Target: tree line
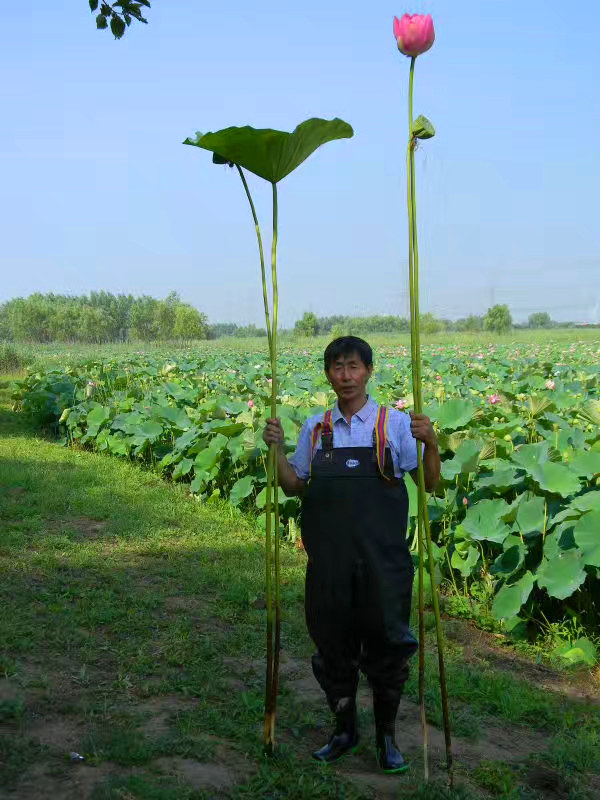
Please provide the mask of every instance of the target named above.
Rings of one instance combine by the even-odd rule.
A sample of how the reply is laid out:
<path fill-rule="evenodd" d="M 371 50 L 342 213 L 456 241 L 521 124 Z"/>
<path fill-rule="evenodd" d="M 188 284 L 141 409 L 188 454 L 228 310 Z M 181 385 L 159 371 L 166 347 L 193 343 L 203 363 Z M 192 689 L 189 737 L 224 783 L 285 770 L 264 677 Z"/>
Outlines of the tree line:
<path fill-rule="evenodd" d="M 200 339 L 266 337 L 265 327 L 224 322 L 209 323 L 206 315 L 182 300 L 175 291 L 163 299 L 98 291 L 80 296 L 35 293 L 26 298 L 15 298 L 0 305 L 0 340 L 37 343 L 64 342 L 99 343 L 137 341 L 187 341 Z M 292 332 L 297 336 L 308 337 L 323 335 L 334 337 L 351 334 L 361 336 L 377 333 L 408 333 L 410 328 L 409 319 L 392 315 L 348 316 L 338 315 L 320 317 L 308 310 L 295 324 Z M 427 335 L 445 331 L 470 332 L 488 331 L 504 334 L 514 327 L 527 328 L 567 327 L 574 323 L 555 323 L 547 312 L 532 313 L 526 324 L 514 324 L 507 305 L 494 305 L 483 315 L 471 315 L 454 321 L 438 318 L 430 313 L 421 314 L 421 331 Z"/>
<path fill-rule="evenodd" d="M 181 300 L 175 291 L 162 300 L 145 295 L 140 297 L 99 291 L 81 296 L 35 293 L 26 298 L 15 298 L 0 305 L 0 339 L 21 342 L 79 342 L 88 343 L 123 342 L 131 340 L 149 341 L 170 340 L 189 340 L 209 338 L 210 330 L 206 315 Z"/>
<path fill-rule="evenodd" d="M 508 305 L 497 304 L 489 308 L 485 315 L 471 315 L 455 320 L 438 318 L 428 311 L 420 316 L 420 329 L 425 334 L 433 334 L 444 331 L 469 332 L 489 331 L 496 333 L 505 333 L 514 328 L 541 328 L 572 327 L 574 323 L 554 322 L 547 312 L 531 313 L 526 324 L 514 323 Z M 408 332 L 411 324 L 407 318 L 389 315 L 355 316 L 338 315 L 321 317 L 308 310 L 295 324 L 294 333 L 299 336 L 310 337 L 321 335 L 341 336 L 350 334 L 360 336 L 371 333 L 395 333 Z"/>

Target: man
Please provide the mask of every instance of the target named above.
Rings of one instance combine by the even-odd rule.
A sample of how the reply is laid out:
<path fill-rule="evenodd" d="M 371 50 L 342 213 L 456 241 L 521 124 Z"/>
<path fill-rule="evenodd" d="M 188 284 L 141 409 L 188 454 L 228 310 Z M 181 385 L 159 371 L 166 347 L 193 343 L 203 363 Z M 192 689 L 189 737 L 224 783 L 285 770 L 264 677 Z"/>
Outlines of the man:
<path fill-rule="evenodd" d="M 278 455 L 279 482 L 286 495 L 302 497 L 301 531 L 308 558 L 305 604 L 307 627 L 318 650 L 312 658 L 313 671 L 335 716 L 335 729 L 327 744 L 312 754 L 317 761 L 331 763 L 355 748 L 358 742 L 355 701 L 360 669 L 365 673 L 373 692 L 377 759 L 382 770 L 395 774 L 408 768 L 395 742 L 395 721 L 403 687 L 408 675 L 408 661 L 418 647 L 409 625 L 414 568 L 406 539 L 408 498 L 403 476 L 407 471 L 417 482 L 417 440 L 422 441 L 426 489 L 432 492 L 440 477 L 440 461 L 436 438 L 429 417 L 380 408 L 367 393 L 367 383 L 373 371 L 372 349 L 366 341 L 349 335 L 331 341 L 324 353 L 324 371 L 338 398 L 334 410 L 308 418 L 302 427 L 295 453 L 289 462 L 280 448 Z M 283 431 L 279 419 L 268 419 L 263 435 L 265 443 L 283 445 Z"/>

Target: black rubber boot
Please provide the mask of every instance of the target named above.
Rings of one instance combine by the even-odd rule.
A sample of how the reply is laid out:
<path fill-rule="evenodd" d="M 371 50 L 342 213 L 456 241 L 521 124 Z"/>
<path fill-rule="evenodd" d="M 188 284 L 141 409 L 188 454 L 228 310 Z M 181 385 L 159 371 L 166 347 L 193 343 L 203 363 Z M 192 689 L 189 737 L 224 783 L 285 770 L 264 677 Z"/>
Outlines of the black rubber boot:
<path fill-rule="evenodd" d="M 374 690 L 373 697 L 373 704 L 376 728 L 376 754 L 378 763 L 383 772 L 390 774 L 395 774 L 405 772 L 409 768 L 395 743 L 395 721 L 403 689 Z"/>
<path fill-rule="evenodd" d="M 406 771 L 408 767 L 395 742 L 394 724 L 379 728 L 378 727 L 376 735 L 376 751 L 378 763 L 383 772 L 390 774 L 398 774 Z"/>
<path fill-rule="evenodd" d="M 327 744 L 312 753 L 312 757 L 317 761 L 323 764 L 333 763 L 345 755 L 354 751 L 359 741 L 356 718 L 356 706 L 354 698 L 347 697 L 340 700 L 335 706 L 335 728 Z"/>

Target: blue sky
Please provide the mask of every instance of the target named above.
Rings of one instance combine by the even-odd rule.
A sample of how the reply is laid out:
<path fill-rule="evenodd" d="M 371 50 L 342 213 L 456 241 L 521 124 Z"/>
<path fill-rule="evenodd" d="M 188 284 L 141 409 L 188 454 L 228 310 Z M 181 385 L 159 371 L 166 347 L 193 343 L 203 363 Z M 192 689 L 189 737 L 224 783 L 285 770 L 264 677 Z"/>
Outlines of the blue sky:
<path fill-rule="evenodd" d="M 307 308 L 319 314 L 407 312 L 405 177 L 407 59 L 399 55 L 392 36 L 392 15 L 410 11 L 433 13 L 437 38 L 433 49 L 416 61 L 415 114 L 426 113 L 438 134 L 418 151 L 422 308 L 450 318 L 485 310 L 491 301 L 508 303 L 517 319 L 547 308 L 556 319 L 600 320 L 600 152 L 600 50 L 597 45 L 600 5 L 584 0 L 572 11 L 556 0 L 498 0 L 416 1 L 412 5 L 306 0 L 302 4 L 154 0 L 147 26 L 134 25 L 120 42 L 95 28 L 86 0 L 59 1 L 11 4 L 4 10 L 0 73 L 3 119 L 0 129 L 0 237 L 0 300 L 37 291 L 81 293 L 96 289 L 163 296 L 172 289 L 207 313 L 212 321 L 261 322 L 262 306 L 254 231 L 241 184 L 233 172 L 212 166 L 208 155 L 180 144 L 187 134 L 240 124 L 289 129 L 310 116 L 341 117 L 354 125 L 355 138 L 326 145 L 280 185 L 280 320 L 287 326 Z M 270 188 L 253 180 L 265 236 L 270 227 Z"/>

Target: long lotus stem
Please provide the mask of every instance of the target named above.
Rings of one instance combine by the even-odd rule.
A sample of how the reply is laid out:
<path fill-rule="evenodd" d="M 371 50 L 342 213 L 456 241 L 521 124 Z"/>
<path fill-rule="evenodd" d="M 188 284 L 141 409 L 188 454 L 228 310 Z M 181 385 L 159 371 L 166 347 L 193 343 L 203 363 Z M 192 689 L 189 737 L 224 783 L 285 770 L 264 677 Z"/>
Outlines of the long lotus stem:
<path fill-rule="evenodd" d="M 274 680 L 274 669 L 276 661 L 273 649 L 273 601 L 272 582 L 273 576 L 272 553 L 272 526 L 271 522 L 272 492 L 276 467 L 276 449 L 272 446 L 268 452 L 267 467 L 266 526 L 265 549 L 266 605 L 267 614 L 266 647 L 266 674 L 264 728 L 264 749 L 267 754 L 272 755 L 274 744 L 275 706 L 277 691 L 273 692 Z M 253 200 L 243 170 L 236 164 L 250 207 L 255 226 L 259 250 L 264 307 L 271 368 L 273 363 L 273 345 L 266 276 L 264 253 L 260 228 Z M 271 402 L 271 416 L 276 416 Z M 276 597 L 278 606 L 278 587 L 276 587 Z M 278 536 L 275 535 L 276 547 L 278 547 Z M 276 518 L 278 515 L 278 509 L 276 504 Z"/>
<path fill-rule="evenodd" d="M 274 743 L 275 725 L 275 718 L 277 702 L 280 652 L 281 621 L 280 602 L 280 549 L 278 489 L 277 446 L 274 446 L 274 468 L 273 481 L 274 503 L 274 570 L 275 592 L 275 634 L 273 659 L 271 699 L 272 715 L 272 740 Z M 271 392 L 271 415 L 275 418 L 277 411 L 276 407 L 277 397 L 277 344 L 278 310 L 277 255 L 278 231 L 278 206 L 277 185 L 274 181 L 272 185 L 273 198 L 272 272 L 273 306 L 273 319 L 271 329 L 271 373 L 272 377 Z"/>
<path fill-rule="evenodd" d="M 252 215 L 254 221 L 258 244 L 260 260 L 264 308 L 269 349 L 271 353 L 271 326 L 268 299 L 264 253 L 260 228 L 253 200 L 244 174 L 240 166 L 235 164 L 243 184 L 246 195 L 248 199 Z"/>
<path fill-rule="evenodd" d="M 264 732 L 264 747 L 266 755 L 272 755 L 274 744 L 274 710 L 272 706 L 273 660 L 273 615 L 272 592 L 272 540 L 271 517 L 272 480 L 273 476 L 274 449 L 272 445 L 269 450 L 267 464 L 266 528 L 265 551 L 266 586 L 267 637 L 266 646 L 266 656 L 267 660 L 266 668 Z"/>
<path fill-rule="evenodd" d="M 275 740 L 275 726 L 279 671 L 281 618 L 280 609 L 280 559 L 277 448 L 274 444 L 269 449 L 267 461 L 266 532 L 265 543 L 266 601 L 267 619 L 265 708 L 264 721 L 264 748 L 266 754 L 273 755 Z M 271 323 L 269 305 L 263 243 L 259 224 L 253 200 L 244 174 L 240 166 L 236 164 L 250 207 L 255 226 L 259 250 L 264 308 L 268 341 L 271 371 L 271 417 L 276 417 L 277 379 L 277 346 L 278 294 L 276 264 L 278 219 L 277 187 L 273 182 L 273 231 L 271 265 L 272 267 L 273 319 Z M 275 591 L 273 599 L 273 581 L 275 585 Z"/>
<path fill-rule="evenodd" d="M 436 633 L 447 764 L 450 785 L 453 786 L 453 764 L 448 700 L 443 649 L 443 637 L 438 596 L 436 591 L 433 552 L 427 505 L 421 445 L 417 446 L 418 478 L 419 583 L 419 633 L 420 657 L 419 688 L 424 737 L 425 780 L 428 780 L 427 748 L 427 726 L 423 719 L 424 709 L 424 627 L 422 617 L 424 612 L 423 571 L 422 565 L 424 548 L 423 533 L 425 538 L 436 627 Z M 419 286 L 418 243 L 417 232 L 415 172 L 413 124 L 413 90 L 415 57 L 411 58 L 409 82 L 409 139 L 407 153 L 409 223 L 409 273 L 411 312 L 411 342 L 414 413 L 422 413 L 422 395 L 420 347 Z"/>
<path fill-rule="evenodd" d="M 418 556 L 418 598 L 419 674 L 418 687 L 420 712 L 423 741 L 423 765 L 425 782 L 429 781 L 428 744 L 428 729 L 425 706 L 425 640 L 424 617 L 424 550 L 422 524 L 423 516 L 423 495 L 419 489 L 418 496 L 418 511 L 416 520 L 417 528 Z M 418 360 L 417 353 L 415 349 L 416 341 L 414 333 L 417 323 L 414 316 L 414 228 L 412 194 L 411 153 L 413 136 L 412 129 L 413 112 L 412 110 L 414 71 L 415 59 L 412 57 L 409 78 L 409 139 L 407 151 L 407 201 L 409 225 L 409 269 L 411 349 L 413 400 L 415 411 L 417 411 L 419 400 L 418 384 L 416 366 Z"/>

